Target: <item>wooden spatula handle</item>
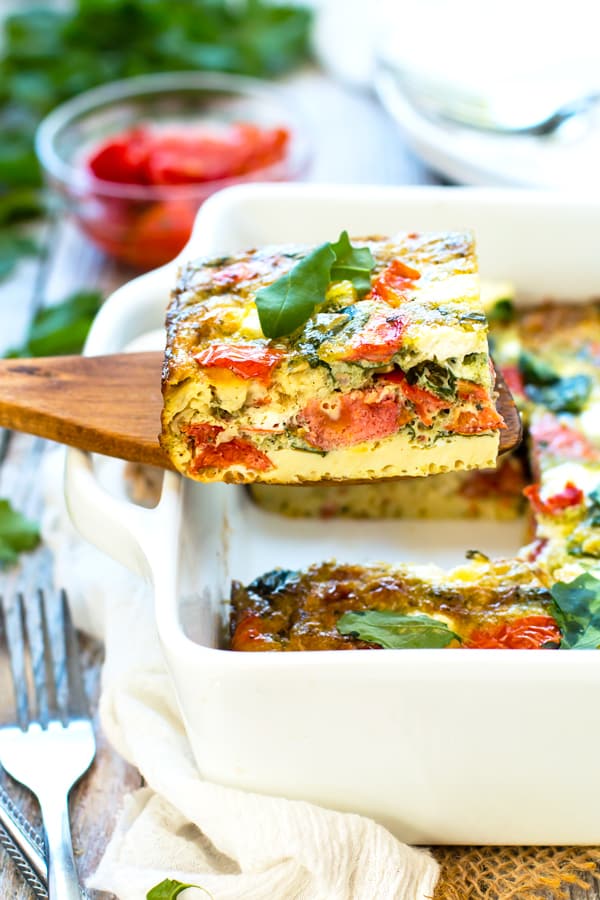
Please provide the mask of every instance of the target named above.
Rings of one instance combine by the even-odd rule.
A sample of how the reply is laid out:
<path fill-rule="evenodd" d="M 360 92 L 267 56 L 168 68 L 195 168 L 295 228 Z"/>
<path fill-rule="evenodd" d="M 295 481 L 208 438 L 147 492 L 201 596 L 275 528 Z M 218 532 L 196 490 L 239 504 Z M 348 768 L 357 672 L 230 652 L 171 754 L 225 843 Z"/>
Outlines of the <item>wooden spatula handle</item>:
<path fill-rule="evenodd" d="M 162 401 L 160 387 L 162 360 L 161 351 L 90 357 L 77 356 L 0 360 L 0 426 L 23 431 L 85 450 L 169 469 L 173 468 L 158 442 Z"/>

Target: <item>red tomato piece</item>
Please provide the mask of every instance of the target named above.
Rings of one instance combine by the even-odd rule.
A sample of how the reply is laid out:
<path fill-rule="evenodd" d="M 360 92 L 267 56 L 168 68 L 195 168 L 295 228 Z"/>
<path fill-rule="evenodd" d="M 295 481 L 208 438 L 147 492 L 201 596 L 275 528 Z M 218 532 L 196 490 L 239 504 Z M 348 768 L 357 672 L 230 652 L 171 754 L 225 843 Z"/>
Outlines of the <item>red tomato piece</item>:
<path fill-rule="evenodd" d="M 447 431 L 460 434 L 476 434 L 492 430 L 504 429 L 507 427 L 503 419 L 491 405 L 480 410 L 457 410 L 453 420 L 445 426 Z"/>
<path fill-rule="evenodd" d="M 434 416 L 442 409 L 449 407 L 449 401 L 440 397 L 433 393 L 416 385 L 410 385 L 401 369 L 397 369 L 389 373 L 385 373 L 380 376 L 381 380 L 399 385 L 405 398 L 412 404 L 417 415 L 426 426 L 431 426 Z"/>
<path fill-rule="evenodd" d="M 150 183 L 158 185 L 170 185 L 207 182 L 224 179 L 238 173 L 243 165 L 244 149 L 235 139 L 235 132 L 220 135 L 218 132 L 201 134 L 182 130 L 155 135 L 147 160 L 147 175 Z"/>
<path fill-rule="evenodd" d="M 142 127 L 138 127 L 101 143 L 88 158 L 87 166 L 95 177 L 104 181 L 123 184 L 149 184 L 145 171 L 145 166 L 148 148 L 148 130 Z"/>
<path fill-rule="evenodd" d="M 217 443 L 217 438 L 223 431 L 222 427 L 204 423 L 196 423 L 187 426 L 186 432 L 194 443 L 194 457 L 189 469 L 194 472 L 204 468 L 226 468 L 233 465 L 241 465 L 256 471 L 266 471 L 274 467 L 268 456 L 257 448 L 251 441 L 236 437 L 228 441 Z"/>
<path fill-rule="evenodd" d="M 414 286 L 414 281 L 420 278 L 420 272 L 396 258 L 379 276 L 374 283 L 368 296 L 374 299 L 380 299 L 393 306 L 397 306 L 405 299 L 405 292 Z"/>
<path fill-rule="evenodd" d="M 196 472 L 204 468 L 227 468 L 236 464 L 255 471 L 267 471 L 273 468 L 273 464 L 267 455 L 256 447 L 252 442 L 239 438 L 235 438 L 221 443 L 209 443 L 198 449 L 191 466 L 192 471 Z"/>
<path fill-rule="evenodd" d="M 559 644 L 561 640 L 561 633 L 556 622 L 552 617 L 543 615 L 531 615 L 518 618 L 491 626 L 477 629 L 472 632 L 469 638 L 463 645 L 466 649 L 541 649 L 547 643 Z"/>
<path fill-rule="evenodd" d="M 354 445 L 361 442 L 386 437 L 393 434 L 411 418 L 410 414 L 403 406 L 397 397 L 383 394 L 380 390 L 357 390 L 339 396 L 336 402 L 331 404 L 331 409 L 327 409 L 323 403 L 316 400 L 311 401 L 298 416 L 298 423 L 306 429 L 305 438 L 312 446 L 322 450 L 331 450 Z"/>
<path fill-rule="evenodd" d="M 213 425 L 208 423 L 193 423 L 185 427 L 185 431 L 195 442 L 198 445 L 213 443 L 218 435 L 224 431 L 222 427 Z"/>
<path fill-rule="evenodd" d="M 536 483 L 525 487 L 523 491 L 524 494 L 530 502 L 533 509 L 540 514 L 552 516 L 557 514 L 568 508 L 582 504 L 585 498 L 584 494 L 576 485 L 569 481 L 565 485 L 563 490 L 543 500 L 540 494 L 540 485 Z"/>
<path fill-rule="evenodd" d="M 489 393 L 483 386 L 473 382 L 464 380 L 458 380 L 456 384 L 458 399 L 478 404 L 489 403 L 490 399 Z"/>
<path fill-rule="evenodd" d="M 284 355 L 284 351 L 262 344 L 240 343 L 214 343 L 195 354 L 194 358 L 201 367 L 210 368 L 214 367 L 228 369 L 240 378 L 247 379 L 256 378 L 265 382 L 269 381 L 274 368 L 280 361 Z"/>
<path fill-rule="evenodd" d="M 249 651 L 269 649 L 273 649 L 274 639 L 269 635 L 265 635 L 262 630 L 263 626 L 263 621 L 260 616 L 254 613 L 247 613 L 238 623 L 231 638 L 231 649 L 235 651 Z"/>
<path fill-rule="evenodd" d="M 346 354 L 340 358 L 345 361 L 353 361 L 362 360 L 372 362 L 388 362 L 401 347 L 403 334 L 406 327 L 404 319 L 397 312 L 386 316 L 376 312 L 368 321 L 364 329 L 351 340 Z"/>
<path fill-rule="evenodd" d="M 265 129 L 250 123 L 213 124 L 161 127 L 140 126 L 110 138 L 99 145 L 87 160 L 87 167 L 97 178 L 107 181 L 128 184 L 171 185 L 209 182 L 240 176 L 274 164 L 284 157 L 289 139 L 289 132 L 284 128 Z"/>
<path fill-rule="evenodd" d="M 282 128 L 262 129 L 255 125 L 244 123 L 207 127 L 197 126 L 188 128 L 170 129 L 164 132 L 156 131 L 147 158 L 147 176 L 150 183 L 163 185 L 201 183 L 238 177 L 273 164 L 283 158 L 289 137 L 287 130 Z"/>

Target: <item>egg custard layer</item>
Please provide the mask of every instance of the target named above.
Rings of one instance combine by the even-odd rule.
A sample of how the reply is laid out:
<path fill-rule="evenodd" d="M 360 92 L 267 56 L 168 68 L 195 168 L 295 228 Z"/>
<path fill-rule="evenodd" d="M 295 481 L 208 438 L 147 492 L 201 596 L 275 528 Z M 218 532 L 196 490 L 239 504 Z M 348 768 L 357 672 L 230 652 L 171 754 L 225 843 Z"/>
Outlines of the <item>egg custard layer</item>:
<path fill-rule="evenodd" d="M 403 234 L 392 239 L 352 241 L 370 249 L 375 262 L 368 291 L 358 294 L 351 280 L 333 281 L 307 321 L 290 334 L 268 340 L 262 331 L 255 301 L 257 293 L 291 271 L 309 253 L 309 248 L 276 247 L 188 263 L 182 270 L 167 315 L 167 344 L 163 374 L 164 405 L 161 443 L 179 472 L 199 481 L 290 483 L 376 479 L 494 466 L 503 420 L 495 409 L 494 378 L 488 352 L 486 319 L 480 300 L 476 256 L 471 235 L 460 233 Z"/>

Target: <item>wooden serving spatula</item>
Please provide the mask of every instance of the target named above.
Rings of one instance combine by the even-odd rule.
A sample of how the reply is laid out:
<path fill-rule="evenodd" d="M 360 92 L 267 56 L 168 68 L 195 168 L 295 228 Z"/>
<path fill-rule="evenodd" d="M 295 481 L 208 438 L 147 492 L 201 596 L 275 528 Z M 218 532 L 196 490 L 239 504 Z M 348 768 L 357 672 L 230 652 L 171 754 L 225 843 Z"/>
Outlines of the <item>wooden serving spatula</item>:
<path fill-rule="evenodd" d="M 163 353 L 157 352 L 124 353 L 105 356 L 71 356 L 28 359 L 0 359 L 0 426 L 29 433 L 88 451 L 169 469 L 174 468 L 158 443 L 162 405 L 160 385 Z M 500 453 L 508 452 L 519 444 L 522 434 L 522 424 L 512 396 L 501 376 L 497 374 L 496 387 L 499 394 L 497 407 L 507 426 L 500 434 Z"/>

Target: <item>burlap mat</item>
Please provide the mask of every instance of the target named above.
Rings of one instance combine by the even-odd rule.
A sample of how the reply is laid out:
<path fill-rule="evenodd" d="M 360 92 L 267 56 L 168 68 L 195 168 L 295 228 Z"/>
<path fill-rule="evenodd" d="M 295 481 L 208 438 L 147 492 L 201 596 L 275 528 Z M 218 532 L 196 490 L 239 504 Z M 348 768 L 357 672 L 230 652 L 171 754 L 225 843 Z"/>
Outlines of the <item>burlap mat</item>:
<path fill-rule="evenodd" d="M 600 847 L 432 847 L 431 851 L 440 864 L 441 874 L 433 900 L 557 900 L 563 898 L 596 900 L 600 895 Z"/>

